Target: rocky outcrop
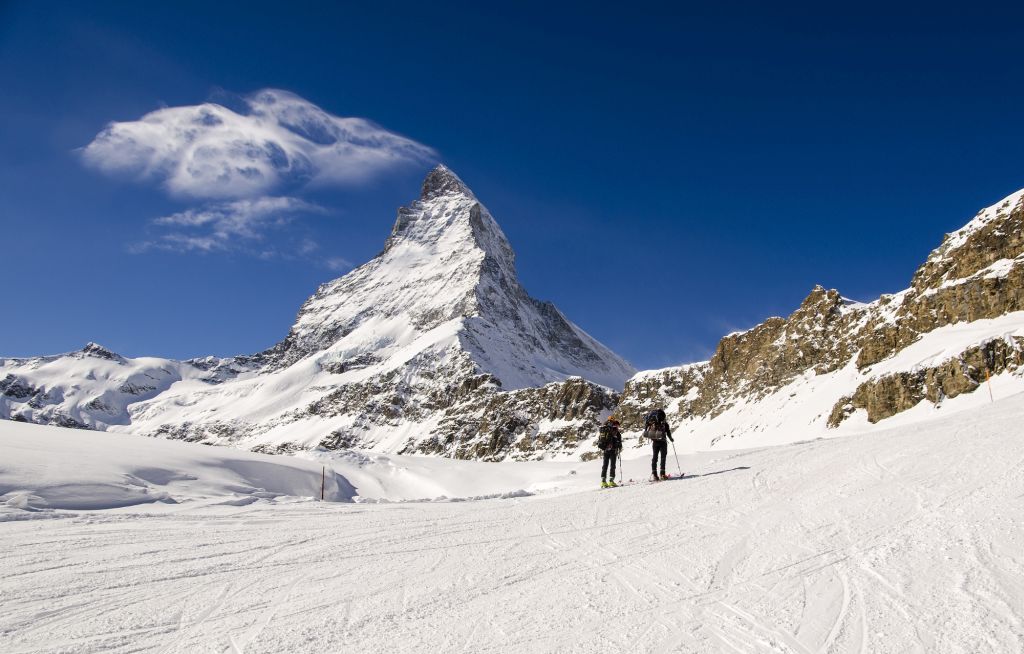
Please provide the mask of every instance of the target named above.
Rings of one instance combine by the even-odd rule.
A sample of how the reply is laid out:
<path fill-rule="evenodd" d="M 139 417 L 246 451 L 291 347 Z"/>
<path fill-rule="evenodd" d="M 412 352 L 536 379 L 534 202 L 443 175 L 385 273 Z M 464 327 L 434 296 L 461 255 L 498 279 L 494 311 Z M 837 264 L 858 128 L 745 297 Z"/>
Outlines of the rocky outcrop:
<path fill-rule="evenodd" d="M 817 286 L 788 318 L 774 317 L 749 330 L 725 336 L 719 343 L 713 356 L 708 362 L 661 371 L 656 374 L 642 373 L 627 382 L 620 411 L 625 429 L 639 429 L 641 417 L 653 408 L 666 408 L 678 421 L 698 418 L 713 419 L 742 399 L 753 402 L 776 391 L 807 371 L 823 374 L 842 368 L 856 352 L 856 333 L 864 318 L 863 307 L 844 298 L 836 291 Z"/>
<path fill-rule="evenodd" d="M 836 427 L 857 410 L 864 410 L 872 424 L 926 401 L 936 403 L 976 389 L 983 375 L 1018 370 L 1019 340 L 999 337 L 970 347 L 942 362 L 874 376 L 872 367 L 890 359 L 936 329 L 1024 312 L 1024 190 L 982 211 L 962 229 L 948 235 L 915 273 L 908 289 L 864 305 L 845 300 L 837 291 L 816 287 L 793 314 L 785 318 L 771 317 L 753 329 L 723 338 L 710 361 L 654 373 L 642 373 L 626 383 L 620 412 L 630 428 L 638 428 L 638 418 L 655 406 L 667 407 L 676 422 L 711 421 L 736 405 L 750 406 L 802 379 L 832 375 L 849 369 L 850 394 L 834 396 L 833 404 L 819 416 L 829 427 Z"/>
<path fill-rule="evenodd" d="M 474 393 L 445 411 L 430 438 L 410 445 L 404 453 L 441 455 L 459 459 L 502 460 L 538 460 L 552 456 L 581 454 L 586 459 L 592 452 L 578 452 L 581 448 L 589 446 L 596 436 L 598 425 L 612 412 L 620 397 L 606 388 L 577 377 L 562 382 L 508 392 L 495 391 L 493 385 L 487 387 L 492 392 Z"/>
<path fill-rule="evenodd" d="M 982 211 L 962 229 L 946 236 L 941 244 L 915 272 L 909 289 L 898 295 L 885 297 L 863 331 L 857 363 L 859 368 L 865 368 L 885 359 L 915 341 L 923 334 L 946 325 L 996 317 L 1024 309 L 1024 196 L 1019 192 Z"/>
<path fill-rule="evenodd" d="M 921 290 L 913 288 L 900 294 L 892 316 L 878 315 L 864 332 L 861 352 L 857 360 L 858 367 L 865 368 L 884 359 L 917 340 L 921 335 L 947 325 L 997 317 L 1011 312 L 1024 310 L 1024 258 L 1003 259 L 1003 264 L 996 268 L 981 270 L 966 278 L 945 282 L 938 286 Z"/>
<path fill-rule="evenodd" d="M 1024 252 L 1024 207 L 1021 191 L 1010 196 L 999 203 L 979 212 L 977 216 L 963 228 L 946 236 L 940 246 L 930 254 L 927 261 L 914 273 L 911 286 L 915 291 L 922 292 L 968 278 L 1002 260 L 1014 260 Z"/>
<path fill-rule="evenodd" d="M 786 319 L 771 318 L 753 329 L 725 337 L 709 362 L 704 382 L 706 389 L 697 399 L 699 413 L 713 414 L 728 402 L 728 396 L 737 392 L 747 396 L 760 397 L 781 387 L 798 375 L 810 370 L 820 375 L 843 367 L 852 355 L 855 347 L 853 335 L 863 314 L 854 303 L 845 299 L 836 291 L 818 286 L 810 293 L 797 310 Z"/>
<path fill-rule="evenodd" d="M 621 397 L 621 401 L 614 411 L 624 429 L 639 429 L 646 414 L 652 409 L 669 407 L 681 400 L 690 400 L 678 408 L 678 416 L 688 418 L 693 417 L 696 406 L 700 404 L 697 396 L 703 388 L 702 384 L 709 366 L 705 362 L 685 366 L 641 373 L 627 382 Z"/>
<path fill-rule="evenodd" d="M 828 421 L 829 427 L 837 427 L 857 409 L 865 409 L 869 423 L 875 423 L 912 408 L 925 400 L 937 405 L 946 399 L 975 391 L 993 375 L 1016 371 L 1024 364 L 1024 338 L 998 339 L 969 349 L 937 366 L 886 375 L 862 383 L 852 396 L 842 398 L 834 407 Z"/>
<path fill-rule="evenodd" d="M 13 399 L 20 400 L 41 396 L 45 396 L 45 391 L 38 389 L 30 384 L 21 380 L 13 374 L 8 374 L 4 379 L 0 380 L 0 394 Z"/>

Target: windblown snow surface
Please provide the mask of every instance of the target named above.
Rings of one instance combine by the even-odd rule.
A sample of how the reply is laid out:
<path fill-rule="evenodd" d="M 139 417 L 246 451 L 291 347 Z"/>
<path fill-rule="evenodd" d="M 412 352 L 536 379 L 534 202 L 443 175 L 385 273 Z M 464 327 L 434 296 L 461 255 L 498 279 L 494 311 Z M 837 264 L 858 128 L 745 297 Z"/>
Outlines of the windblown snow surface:
<path fill-rule="evenodd" d="M 684 479 L 596 491 L 599 463 L 477 463 L 374 455 L 310 453 L 307 460 L 254 455 L 218 448 L 0 422 L 0 502 L 7 502 L 0 525 L 0 652 L 777 652 L 798 653 L 1021 652 L 1024 643 L 1024 393 L 995 402 L 884 431 L 759 449 L 681 454 Z M 62 476 L 145 488 L 162 500 L 103 510 L 59 509 L 51 500 Z M 337 490 L 350 481 L 356 492 L 335 495 L 355 502 L 319 502 L 305 496 L 322 465 L 337 473 Z M 262 490 L 241 459 L 284 467 L 265 478 L 292 485 Z M 649 465 L 643 450 L 628 451 L 624 477 L 641 478 Z M 95 437 L 126 445 L 89 455 Z M 40 462 L 63 447 L 60 465 L 41 473 Z M 506 498 L 437 502 L 439 495 L 463 498 L 503 493 Z"/>

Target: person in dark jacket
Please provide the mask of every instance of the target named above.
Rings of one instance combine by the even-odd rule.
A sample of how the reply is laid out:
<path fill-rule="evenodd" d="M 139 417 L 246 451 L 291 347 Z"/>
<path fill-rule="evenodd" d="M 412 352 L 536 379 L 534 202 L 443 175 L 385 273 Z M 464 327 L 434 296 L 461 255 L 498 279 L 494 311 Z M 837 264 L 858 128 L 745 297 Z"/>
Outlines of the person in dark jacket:
<path fill-rule="evenodd" d="M 622 438 L 619 426 L 619 421 L 612 415 L 600 428 L 598 440 L 598 446 L 603 452 L 603 461 L 601 473 L 601 488 L 615 487 L 616 462 L 622 449 Z M 610 477 L 608 474 L 610 466 Z"/>
<path fill-rule="evenodd" d="M 667 479 L 666 470 L 666 463 L 668 448 L 668 441 L 674 441 L 663 409 L 657 409 L 646 416 L 643 436 L 650 439 L 652 444 L 652 480 L 656 481 Z"/>

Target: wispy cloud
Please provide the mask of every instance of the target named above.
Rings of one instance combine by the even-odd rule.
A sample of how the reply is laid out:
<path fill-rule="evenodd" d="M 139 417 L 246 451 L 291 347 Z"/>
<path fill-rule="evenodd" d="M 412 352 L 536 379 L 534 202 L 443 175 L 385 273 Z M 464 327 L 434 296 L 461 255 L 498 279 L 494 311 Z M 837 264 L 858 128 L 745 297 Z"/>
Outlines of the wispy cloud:
<path fill-rule="evenodd" d="M 324 266 L 329 270 L 335 272 L 343 272 L 352 268 L 353 264 L 349 261 L 341 257 L 329 257 L 323 261 Z"/>
<path fill-rule="evenodd" d="M 257 198 L 281 188 L 295 189 L 308 185 L 338 185 L 364 181 L 403 164 L 432 162 L 437 156 L 431 148 L 389 131 L 363 118 L 336 116 L 290 92 L 268 88 L 243 98 L 244 109 L 239 112 L 214 103 L 158 109 L 134 121 L 112 122 L 81 151 L 85 164 L 106 174 L 156 182 L 172 195 L 208 199 Z"/>
<path fill-rule="evenodd" d="M 157 249 L 179 252 L 198 252 L 202 253 L 235 251 L 250 252 L 262 258 L 273 258 L 282 252 L 278 246 L 268 247 L 265 242 L 269 232 L 288 226 L 299 214 L 326 213 L 325 209 L 315 204 L 291 197 L 259 197 L 209 204 L 200 208 L 192 208 L 153 220 L 152 224 L 166 231 L 155 239 L 134 245 L 131 249 L 134 253 Z M 307 237 L 289 246 L 296 254 L 310 254 L 317 249 L 316 243 Z"/>
<path fill-rule="evenodd" d="M 199 209 L 190 209 L 154 220 L 154 224 L 175 227 L 205 227 L 210 229 L 216 237 L 223 239 L 236 236 L 246 238 L 261 238 L 266 227 L 286 225 L 297 213 L 325 213 L 324 209 L 318 205 L 290 197 L 261 197 L 208 205 Z"/>

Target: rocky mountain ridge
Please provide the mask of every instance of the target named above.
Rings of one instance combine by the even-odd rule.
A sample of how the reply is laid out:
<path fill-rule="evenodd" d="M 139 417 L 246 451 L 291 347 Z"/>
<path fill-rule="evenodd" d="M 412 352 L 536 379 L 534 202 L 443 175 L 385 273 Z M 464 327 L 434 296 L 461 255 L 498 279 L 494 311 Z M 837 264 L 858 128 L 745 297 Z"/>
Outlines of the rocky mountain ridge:
<path fill-rule="evenodd" d="M 816 287 L 790 316 L 770 318 L 751 329 L 724 337 L 709 361 L 633 375 L 631 367 L 572 324 L 554 306 L 532 299 L 517 281 L 512 248 L 489 212 L 455 174 L 441 166 L 428 175 L 419 198 L 400 212 L 380 255 L 344 277 L 325 283 L 303 304 L 288 335 L 280 343 L 255 355 L 175 361 L 151 358 L 128 359 L 92 343 L 78 353 L 32 359 L 0 359 L 0 416 L 11 419 L 135 433 L 281 453 L 320 446 L 491 460 L 589 457 L 598 422 L 614 411 L 634 437 L 645 412 L 665 406 L 683 446 L 698 449 L 768 445 L 864 431 L 893 420 L 911 420 L 987 400 L 982 385 L 1001 393 L 1024 391 L 1024 190 L 982 211 L 963 228 L 947 236 L 918 269 L 906 290 L 866 303 L 852 302 L 835 290 Z"/>
<path fill-rule="evenodd" d="M 940 408 L 947 401 L 973 391 L 993 376 L 1011 372 L 1018 381 L 1024 342 L 1024 252 L 1024 191 L 1020 191 L 981 211 L 968 225 L 949 235 L 916 271 L 907 290 L 864 304 L 845 299 L 837 291 L 816 287 L 791 316 L 770 318 L 753 329 L 723 337 L 710 361 L 636 375 L 626 385 L 619 411 L 628 427 L 636 428 L 641 415 L 655 405 L 668 405 L 670 416 L 705 447 L 719 446 L 723 438 L 760 439 L 767 432 L 798 428 L 803 435 L 825 435 L 851 425 L 859 430 L 925 404 Z M 780 409 L 800 420 L 779 419 Z"/>

